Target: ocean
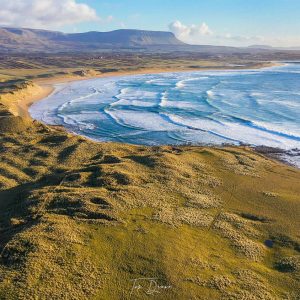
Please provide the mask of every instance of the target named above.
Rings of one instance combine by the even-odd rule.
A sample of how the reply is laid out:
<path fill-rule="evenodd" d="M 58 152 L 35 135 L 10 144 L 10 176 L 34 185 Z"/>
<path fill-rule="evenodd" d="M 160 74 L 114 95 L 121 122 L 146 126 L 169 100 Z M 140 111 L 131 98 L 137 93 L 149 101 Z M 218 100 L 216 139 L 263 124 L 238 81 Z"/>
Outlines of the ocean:
<path fill-rule="evenodd" d="M 293 151 L 300 148 L 300 64 L 290 63 L 279 66 L 269 68 L 250 70 L 234 70 L 181 72 L 100 78 L 56 85 L 55 90 L 50 96 L 32 105 L 29 110 L 32 117 L 47 124 L 65 126 L 68 130 L 95 140 L 145 145 L 182 145 L 189 144 L 196 145 L 247 144 L 255 146 L 263 145 Z M 291 156 L 287 159 L 300 166 L 300 156 Z"/>

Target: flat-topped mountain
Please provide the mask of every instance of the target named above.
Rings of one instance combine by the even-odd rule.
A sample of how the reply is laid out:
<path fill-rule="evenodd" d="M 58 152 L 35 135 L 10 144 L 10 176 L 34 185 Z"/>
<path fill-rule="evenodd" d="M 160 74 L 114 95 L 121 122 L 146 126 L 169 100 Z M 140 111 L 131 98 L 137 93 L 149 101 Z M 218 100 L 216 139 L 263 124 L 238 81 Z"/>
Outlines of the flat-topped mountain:
<path fill-rule="evenodd" d="M 281 51 L 285 51 L 289 48 L 276 48 L 261 46 L 253 46 L 241 48 L 224 46 L 202 45 L 193 45 L 187 44 L 181 41 L 171 32 L 128 29 L 121 29 L 108 32 L 101 32 L 93 31 L 82 33 L 66 33 L 55 31 L 21 28 L 0 27 L 0 53 L 28 53 L 39 52 L 48 53 L 71 52 L 81 52 L 124 51 L 148 51 L 157 53 L 177 51 L 186 52 L 200 52 L 209 55 L 237 55 L 270 54 Z M 279 55 L 271 59 L 287 59 Z M 291 50 L 298 51 L 296 48 Z"/>
<path fill-rule="evenodd" d="M 257 49 L 273 49 L 273 47 L 269 45 L 251 45 L 249 46 L 248 47 L 248 48 Z"/>
<path fill-rule="evenodd" d="M 5 51 L 20 51 L 24 50 L 35 51 L 71 50 L 73 51 L 94 50 L 106 48 L 133 48 L 157 46 L 181 46 L 185 44 L 177 39 L 173 33 L 169 32 L 136 30 L 128 30 L 124 29 L 107 32 L 97 32 L 95 31 L 83 33 L 73 33 L 71 34 L 53 31 L 31 29 L 11 28 L 0 28 L 0 50 Z"/>
<path fill-rule="evenodd" d="M 122 29 L 109 32 L 98 32 L 94 31 L 85 33 L 63 34 L 58 36 L 54 36 L 53 40 L 58 41 L 72 42 L 85 43 L 99 43 L 103 45 L 113 45 L 134 47 L 135 46 L 167 45 L 183 45 L 184 43 L 180 41 L 175 37 L 173 33 L 169 32 L 154 31 L 134 30 L 130 30 Z"/>

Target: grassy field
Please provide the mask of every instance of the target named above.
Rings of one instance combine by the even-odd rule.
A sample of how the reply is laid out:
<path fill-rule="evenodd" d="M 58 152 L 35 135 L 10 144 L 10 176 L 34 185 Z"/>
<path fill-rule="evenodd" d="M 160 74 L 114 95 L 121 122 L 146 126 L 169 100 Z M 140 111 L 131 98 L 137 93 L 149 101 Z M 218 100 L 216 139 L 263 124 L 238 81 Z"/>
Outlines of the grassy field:
<path fill-rule="evenodd" d="M 0 272 L 1 276 L 0 291 L 1 299 L 47 299 L 49 294 L 58 299 L 161 299 L 298 299 L 300 267 L 299 215 L 300 171 L 262 157 L 246 148 L 160 147 L 141 147 L 108 143 L 95 143 L 37 123 L 6 115 L 1 118 L 0 154 L 1 260 Z M 148 279 L 140 281 L 141 289 L 133 289 L 133 278 L 156 278 L 157 284 L 168 288 L 149 287 Z"/>
<path fill-rule="evenodd" d="M 265 157 L 246 147 L 149 147 L 110 143 L 98 143 L 70 134 L 59 128 L 49 127 L 32 120 L 12 115 L 6 106 L 0 105 L 0 299 L 239 299 L 299 299 L 300 291 L 300 217 L 300 171 Z M 27 68 L 23 78 L 34 75 Z M 19 73 L 10 73 L 10 80 L 15 80 Z"/>

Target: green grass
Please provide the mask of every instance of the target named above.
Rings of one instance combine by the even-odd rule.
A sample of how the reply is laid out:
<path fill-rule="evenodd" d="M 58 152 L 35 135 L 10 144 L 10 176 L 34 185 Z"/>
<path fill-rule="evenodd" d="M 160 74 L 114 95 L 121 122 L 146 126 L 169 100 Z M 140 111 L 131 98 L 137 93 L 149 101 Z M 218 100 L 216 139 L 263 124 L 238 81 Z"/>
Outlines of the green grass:
<path fill-rule="evenodd" d="M 91 70 L 97 73 L 106 73 L 120 71 L 128 72 L 132 71 L 149 69 L 182 70 L 208 69 L 241 68 L 251 68 L 265 65 L 267 63 L 263 60 L 248 59 L 235 57 L 223 59 L 219 58 L 208 59 L 204 59 L 201 53 L 187 54 L 183 53 L 173 54 L 134 54 L 124 53 L 119 55 L 109 54 L 80 54 L 52 55 L 48 54 L 40 55 L 27 55 L 29 56 L 20 55 L 4 56 L 0 63 L 0 82 L 4 82 L 13 79 L 34 80 L 52 77 L 67 76 L 71 76 L 82 70 Z"/>
<path fill-rule="evenodd" d="M 246 147 L 148 147 L 111 143 L 96 143 L 81 137 L 9 114 L 2 104 L 0 120 L 0 279 L 0 299 L 158 299 L 296 299 L 300 293 L 300 263 L 299 259 L 300 245 L 299 231 L 300 225 L 300 171 L 267 158 Z M 142 289 L 132 291 L 133 280 L 139 278 L 156 278 L 157 283 L 171 288 L 154 290 L 155 295 L 148 295 L 149 281 L 141 280 Z M 272 248 L 265 245 L 266 240 L 273 242 Z"/>

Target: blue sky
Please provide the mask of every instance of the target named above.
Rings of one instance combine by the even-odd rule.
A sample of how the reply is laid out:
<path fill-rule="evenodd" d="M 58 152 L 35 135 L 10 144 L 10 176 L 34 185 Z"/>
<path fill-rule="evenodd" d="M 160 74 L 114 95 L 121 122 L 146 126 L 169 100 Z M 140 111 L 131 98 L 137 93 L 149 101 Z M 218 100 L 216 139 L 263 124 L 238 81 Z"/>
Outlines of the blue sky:
<path fill-rule="evenodd" d="M 253 43 L 295 46 L 296 45 L 300 46 L 300 0 L 294 0 L 188 0 L 184 1 L 180 0 L 153 0 L 149 1 L 141 0 L 123 0 L 99 1 L 85 0 L 86 3 L 97 10 L 98 14 L 104 18 L 108 16 L 113 16 L 113 21 L 101 24 L 83 24 L 76 29 L 79 30 L 112 30 L 120 27 L 157 30 L 169 30 L 169 25 L 176 20 L 188 27 L 195 25 L 199 27 L 202 23 L 206 23 L 212 33 L 210 36 L 201 36 L 188 37 L 178 35 L 182 39 L 196 43 L 207 42 L 211 41 L 215 44 L 244 45 Z"/>
<path fill-rule="evenodd" d="M 35 27 L 62 30 L 68 32 L 80 32 L 93 30 L 105 31 L 123 28 L 129 28 L 153 30 L 171 30 L 181 39 L 189 43 L 204 44 L 224 44 L 241 46 L 251 44 L 271 44 L 277 46 L 300 46 L 300 0 L 184 0 L 103 0 L 20 0 L 14 3 L 7 4 L 8 0 L 0 0 L 1 9 L 0 14 L 0 25 L 6 25 L 26 27 Z M 17 18 L 18 10 L 22 13 L 22 18 Z"/>
<path fill-rule="evenodd" d="M 264 33 L 273 34 L 274 30 L 278 30 L 282 34 L 291 31 L 296 34 L 300 29 L 300 0 L 187 0 L 127 0 L 95 1 L 89 0 L 83 1 L 96 9 L 100 16 L 104 17 L 111 15 L 121 22 L 125 23 L 127 28 L 138 28 L 145 29 L 166 30 L 169 24 L 175 20 L 179 20 L 188 24 L 197 24 L 205 22 L 213 28 L 221 30 L 228 30 L 237 34 L 241 31 L 247 34 L 260 34 Z M 88 24 L 95 29 L 103 28 L 103 30 L 113 29 L 117 24 L 113 23 L 100 26 L 96 24 Z M 86 30 L 89 26 L 83 26 Z"/>

